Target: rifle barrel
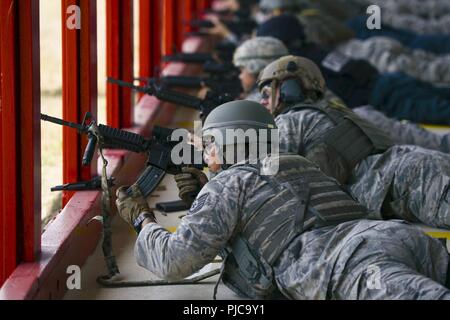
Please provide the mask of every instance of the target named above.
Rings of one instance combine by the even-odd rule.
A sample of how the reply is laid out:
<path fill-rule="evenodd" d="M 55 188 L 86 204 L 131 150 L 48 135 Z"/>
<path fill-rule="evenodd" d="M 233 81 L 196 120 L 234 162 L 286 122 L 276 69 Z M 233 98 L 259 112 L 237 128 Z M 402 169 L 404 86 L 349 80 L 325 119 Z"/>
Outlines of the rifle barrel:
<path fill-rule="evenodd" d="M 75 123 L 70 122 L 60 119 L 44 114 L 41 114 L 41 120 L 46 121 L 60 125 L 65 126 L 67 126 L 78 130 L 81 132 L 83 132 L 87 130 L 86 126 Z"/>
<path fill-rule="evenodd" d="M 110 83 L 118 85 L 124 87 L 130 88 L 137 91 L 147 94 L 152 95 L 154 94 L 154 89 L 148 86 L 143 87 L 135 85 L 132 83 L 108 77 L 107 81 Z"/>

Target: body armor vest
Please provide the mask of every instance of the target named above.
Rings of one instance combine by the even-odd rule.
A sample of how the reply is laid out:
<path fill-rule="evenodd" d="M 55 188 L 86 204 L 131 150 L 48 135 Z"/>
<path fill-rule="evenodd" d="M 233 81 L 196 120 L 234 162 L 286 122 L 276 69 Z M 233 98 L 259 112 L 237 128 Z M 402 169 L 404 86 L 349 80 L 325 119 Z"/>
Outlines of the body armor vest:
<path fill-rule="evenodd" d="M 394 144 L 390 137 L 367 121 L 363 119 L 346 107 L 335 102 L 331 101 L 323 101 L 315 105 L 310 104 L 296 105 L 283 111 L 283 114 L 293 110 L 314 109 L 326 115 L 335 125 L 332 129 L 327 130 L 318 140 L 304 147 L 299 153 L 318 165 L 323 172 L 328 175 L 335 178 L 342 184 L 346 184 L 353 170 L 358 163 L 370 155 L 384 152 Z"/>
<path fill-rule="evenodd" d="M 253 172 L 261 177 L 266 182 L 258 192 L 255 200 L 251 199 L 241 224 L 225 253 L 222 276 L 224 283 L 242 296 L 259 299 L 272 298 L 276 297 L 280 294 L 275 283 L 272 266 L 274 266 L 282 253 L 296 237 L 304 232 L 313 228 L 337 224 L 347 221 L 365 218 L 368 213 L 367 209 L 355 201 L 341 189 L 334 179 L 326 176 L 312 163 L 306 159 L 296 155 L 281 155 L 279 159 L 279 172 L 276 176 L 260 175 L 259 167 L 248 165 L 238 165 L 239 169 Z"/>

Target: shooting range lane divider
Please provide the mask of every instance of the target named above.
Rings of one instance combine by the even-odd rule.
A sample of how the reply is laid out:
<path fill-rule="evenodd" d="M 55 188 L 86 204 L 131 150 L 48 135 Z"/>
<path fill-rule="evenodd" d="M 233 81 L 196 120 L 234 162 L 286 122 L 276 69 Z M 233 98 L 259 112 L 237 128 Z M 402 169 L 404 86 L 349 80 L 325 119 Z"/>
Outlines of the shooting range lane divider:
<path fill-rule="evenodd" d="M 33 263 L 20 264 L 0 289 L 0 300 L 51 299 L 61 299 L 67 290 L 66 283 L 68 277 L 67 270 L 68 266 L 74 265 L 82 267 L 88 258 L 94 251 L 101 237 L 101 224 L 95 222 L 87 223 L 101 212 L 101 191 L 88 191 L 84 192 L 77 192 L 62 211 L 51 223 L 42 235 L 42 250 L 39 258 Z M 134 183 L 145 166 L 146 160 L 145 155 L 115 150 L 105 150 L 105 157 L 108 162 L 108 176 L 116 177 L 116 186 L 112 191 L 112 195 L 115 196 L 115 189 L 119 186 Z M 153 97 L 144 96 L 135 107 L 135 127 L 129 130 L 142 135 L 148 135 L 153 125 L 157 120 L 160 125 L 171 123 L 175 110 L 174 106 L 163 106 L 163 103 Z M 211 48 L 211 43 L 207 43 L 203 38 L 191 37 L 186 40 L 183 45 L 183 52 L 205 52 Z M 169 63 L 163 72 L 172 75 L 190 75 L 197 74 L 200 70 L 194 66 L 180 63 Z M 99 274 L 103 271 L 99 267 Z"/>

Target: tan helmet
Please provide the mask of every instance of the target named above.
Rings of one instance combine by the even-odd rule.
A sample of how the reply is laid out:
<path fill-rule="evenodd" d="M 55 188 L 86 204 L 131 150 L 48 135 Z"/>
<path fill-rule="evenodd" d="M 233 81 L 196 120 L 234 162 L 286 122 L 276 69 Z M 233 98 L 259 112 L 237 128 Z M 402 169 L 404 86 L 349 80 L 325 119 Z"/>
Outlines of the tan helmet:
<path fill-rule="evenodd" d="M 258 80 L 258 86 L 261 91 L 264 86 L 276 82 L 276 85 L 287 79 L 298 79 L 300 80 L 305 91 L 314 91 L 322 97 L 326 90 L 326 85 L 325 80 L 318 66 L 312 61 L 306 58 L 290 55 L 277 60 L 268 65 L 260 74 Z"/>

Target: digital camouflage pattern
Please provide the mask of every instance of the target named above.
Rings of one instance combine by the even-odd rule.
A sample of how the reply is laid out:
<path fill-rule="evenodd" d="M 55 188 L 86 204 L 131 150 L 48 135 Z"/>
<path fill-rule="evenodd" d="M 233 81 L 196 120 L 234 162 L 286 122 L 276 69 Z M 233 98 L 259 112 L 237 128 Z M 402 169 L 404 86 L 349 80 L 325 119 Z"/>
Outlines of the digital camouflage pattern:
<path fill-rule="evenodd" d="M 412 122 L 396 120 L 388 117 L 384 114 L 371 106 L 361 106 L 352 110 L 362 118 L 367 120 L 380 129 L 386 132 L 396 144 L 417 145 L 429 149 L 431 149 L 446 153 L 450 153 L 450 133 L 443 134 L 432 132 Z"/>
<path fill-rule="evenodd" d="M 418 34 L 445 34 L 450 35 L 450 14 L 444 15 L 440 17 L 432 19 L 432 20 L 421 18 L 416 15 L 412 14 L 400 14 L 397 12 L 387 10 L 383 10 L 381 15 L 383 23 L 392 27 L 399 29 L 405 29 Z"/>
<path fill-rule="evenodd" d="M 450 228 L 450 211 L 449 207 L 450 199 L 450 155 L 414 146 L 394 146 L 382 154 L 368 156 L 354 169 L 349 184 L 351 194 L 360 202 L 375 212 L 377 217 L 381 218 L 381 211 L 383 203 L 387 198 L 390 203 L 389 210 L 392 215 L 411 221 L 420 221 L 428 225 L 445 228 Z M 308 146 L 321 138 L 325 132 L 333 128 L 334 124 L 328 117 L 321 112 L 309 109 L 292 110 L 277 117 L 276 122 L 280 136 L 280 152 L 288 152 L 303 155 Z M 340 165 L 336 160 L 335 162 L 336 167 Z M 326 104 L 325 100 L 320 102 L 320 104 Z"/>
<path fill-rule="evenodd" d="M 262 70 L 270 63 L 273 61 L 289 54 L 289 52 L 285 45 L 278 39 L 271 37 L 256 37 L 242 43 L 236 50 L 233 57 L 233 63 L 236 67 L 245 68 L 252 74 L 257 77 Z"/>
<path fill-rule="evenodd" d="M 397 72 L 403 72 L 417 79 L 432 83 L 450 83 L 450 55 L 436 55 L 420 50 L 412 50 L 405 47 L 398 41 L 387 37 L 374 37 L 364 40 L 351 40 L 337 47 L 337 51 L 345 55 L 354 59 L 362 59 L 368 61 L 377 68 L 380 73 Z"/>
<path fill-rule="evenodd" d="M 369 156 L 356 167 L 349 181 L 349 190 L 356 199 L 374 211 L 383 211 L 394 217 L 414 222 L 420 222 L 430 226 L 450 229 L 450 155 L 416 146 L 406 145 L 397 145 L 382 154 Z"/>
<path fill-rule="evenodd" d="M 394 221 L 390 222 L 363 220 L 354 220 L 337 226 L 317 228 L 297 236 L 283 252 L 273 267 L 275 281 L 280 291 L 289 298 L 296 299 L 450 299 L 450 291 L 443 286 L 449 258 L 444 246 L 438 241 L 430 238 L 414 227 L 402 222 Z M 193 206 L 175 233 L 171 234 L 157 224 L 150 224 L 144 227 L 140 234 L 135 247 L 135 254 L 139 265 L 151 271 L 159 277 L 169 280 L 176 280 L 184 278 L 197 271 L 216 257 L 239 232 L 243 222 L 253 213 L 249 208 L 262 196 L 257 192 L 265 182 L 258 173 L 246 171 L 239 167 L 232 167 L 213 178 L 202 190 Z M 288 166 L 301 169 L 306 160 L 296 156 L 298 163 L 295 167 L 291 161 Z M 379 281 L 374 284 L 370 277 L 375 267 L 379 272 Z M 278 175 L 292 175 L 291 170 L 286 171 L 282 160 Z"/>
<path fill-rule="evenodd" d="M 383 11 L 387 11 L 394 12 L 400 14 L 410 14 L 426 19 L 432 19 L 440 17 L 444 15 L 450 14 L 450 3 L 446 0 L 429 0 L 425 1 L 421 0 L 346 0 L 362 8 L 375 4 L 381 7 Z"/>
<path fill-rule="evenodd" d="M 306 36 L 306 40 L 309 42 L 326 47 L 333 47 L 341 43 L 354 38 L 355 34 L 350 28 L 343 23 L 332 16 L 318 10 L 312 9 L 302 10 L 297 17 L 304 28 L 304 32 Z"/>

